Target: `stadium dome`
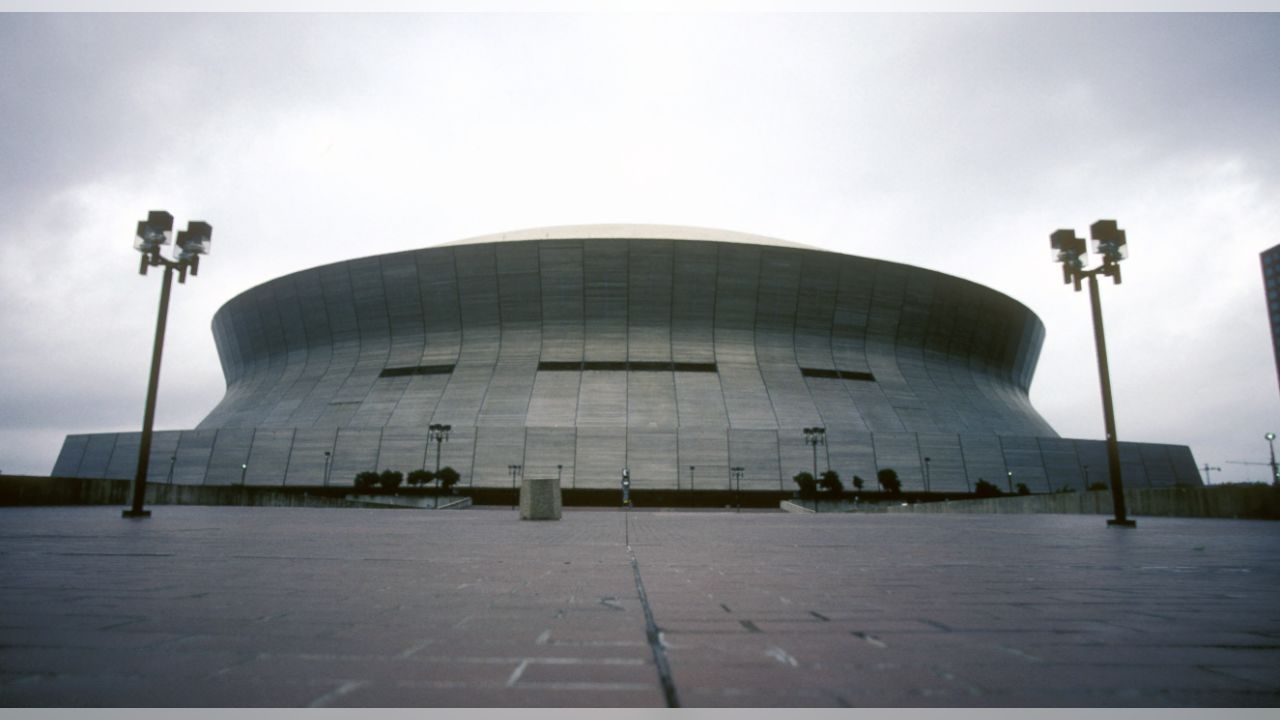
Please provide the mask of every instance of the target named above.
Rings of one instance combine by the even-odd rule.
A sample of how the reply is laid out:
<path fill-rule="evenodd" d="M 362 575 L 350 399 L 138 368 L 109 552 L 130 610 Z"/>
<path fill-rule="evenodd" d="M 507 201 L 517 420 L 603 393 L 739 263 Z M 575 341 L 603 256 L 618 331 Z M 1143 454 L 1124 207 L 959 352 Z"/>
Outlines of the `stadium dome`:
<path fill-rule="evenodd" d="M 742 489 L 791 490 L 791 476 L 815 464 L 803 430 L 825 427 L 816 465 L 850 479 L 893 467 L 910 490 L 963 491 L 982 478 L 1002 485 L 1009 472 L 1036 491 L 1107 480 L 1104 442 L 1060 438 L 1031 405 L 1028 394 L 1045 327 L 1028 308 L 1001 293 L 962 279 L 907 265 L 830 252 L 777 239 L 712 229 L 646 225 L 590 225 L 516 231 L 320 266 L 269 281 L 232 298 L 214 315 L 213 330 L 227 384 L 225 397 L 195 429 L 156 434 L 149 476 L 187 484 L 238 484 L 283 485 L 315 485 L 328 468 L 334 484 L 349 484 L 360 470 L 433 468 L 435 448 L 426 435 L 431 423 L 452 426 L 440 460 L 461 472 L 463 486 L 510 487 L 509 465 L 521 464 L 526 476 L 560 476 L 564 487 L 613 488 L 625 466 L 635 488 L 727 488 L 730 467 L 743 467 Z M 54 474 L 89 477 L 129 477 L 136 462 L 138 433 L 68 436 Z M 1201 484 L 1191 453 L 1184 446 L 1121 443 L 1127 485 Z"/>

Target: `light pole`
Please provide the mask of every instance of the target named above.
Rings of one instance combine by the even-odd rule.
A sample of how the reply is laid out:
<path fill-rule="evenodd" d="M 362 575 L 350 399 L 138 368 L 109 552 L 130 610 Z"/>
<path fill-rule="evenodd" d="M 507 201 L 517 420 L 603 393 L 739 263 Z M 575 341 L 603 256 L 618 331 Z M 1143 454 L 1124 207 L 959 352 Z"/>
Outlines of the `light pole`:
<path fill-rule="evenodd" d="M 926 456 L 924 459 L 925 490 L 927 492 L 931 492 L 930 479 L 930 457 Z"/>
<path fill-rule="evenodd" d="M 730 467 L 731 476 L 735 484 L 735 500 L 737 509 L 736 511 L 740 513 L 741 504 L 740 491 L 740 483 L 745 471 L 744 467 L 738 466 Z"/>
<path fill-rule="evenodd" d="M 330 473 L 329 475 L 331 456 L 331 451 L 324 451 L 325 465 L 323 481 L 324 486 L 328 488 Z"/>
<path fill-rule="evenodd" d="M 690 486 L 691 494 L 695 488 L 694 479 L 696 467 L 697 466 L 691 465 L 689 466 L 690 474 Z"/>
<path fill-rule="evenodd" d="M 803 429 L 805 443 L 812 446 L 813 454 L 813 477 L 816 483 L 818 476 L 816 469 L 816 459 L 817 447 L 820 445 L 825 445 L 825 427 L 812 427 Z"/>
<path fill-rule="evenodd" d="M 629 472 L 629 468 L 623 467 L 621 470 L 621 485 L 623 497 L 623 507 L 630 507 L 631 503 L 629 494 L 631 485 L 631 482 Z"/>
<path fill-rule="evenodd" d="M 516 498 L 519 496 L 516 493 L 516 479 L 518 475 L 522 474 L 522 464 L 509 464 L 508 469 L 512 477 L 513 501 L 512 509 L 515 509 Z"/>
<path fill-rule="evenodd" d="M 1274 449 L 1274 442 L 1276 435 L 1272 432 L 1267 432 L 1264 437 L 1268 441 L 1270 450 L 1270 465 L 1272 473 L 1273 485 L 1280 485 L 1280 468 L 1278 468 Z"/>
<path fill-rule="evenodd" d="M 1085 241 L 1075 235 L 1074 229 L 1060 229 L 1051 234 L 1050 238 L 1056 261 L 1062 262 L 1064 283 L 1072 283 L 1077 293 L 1081 288 L 1081 280 L 1087 278 L 1092 310 L 1096 350 L 1104 412 L 1109 472 L 1115 517 L 1107 522 L 1109 526 L 1134 528 L 1137 523 L 1127 518 L 1117 438 L 1097 276 L 1110 276 L 1115 284 L 1121 284 L 1120 261 L 1128 256 L 1125 232 L 1119 229 L 1115 220 L 1099 220 L 1090 226 L 1090 235 L 1094 243 L 1094 251 L 1102 256 L 1102 265 L 1090 270 L 1085 270 L 1082 258 L 1086 255 Z"/>
<path fill-rule="evenodd" d="M 1006 475 L 1008 491 L 1012 495 L 1013 493 L 1013 475 L 1012 471 L 1007 471 Z"/>
<path fill-rule="evenodd" d="M 428 444 L 435 442 L 437 446 L 435 469 L 435 473 L 438 474 L 440 469 L 441 445 L 444 441 L 447 441 L 451 430 L 451 425 L 447 424 L 437 424 L 430 424 L 428 428 Z"/>
<path fill-rule="evenodd" d="M 173 223 L 173 216 L 165 211 L 150 211 L 146 220 L 138 222 L 134 246 L 141 254 L 139 273 L 145 275 L 149 267 L 163 265 L 165 269 L 162 285 L 138 459 L 133 487 L 131 508 L 123 511 L 122 516 L 126 518 L 149 518 L 151 513 L 143 508 L 161 361 L 173 272 L 178 270 L 180 283 L 184 283 L 188 269 L 193 277 L 198 273 L 199 255 L 209 253 L 212 228 L 208 223 L 201 221 L 190 221 L 186 229 L 178 233 L 176 244 L 178 248 L 176 259 L 170 260 L 160 254 L 161 246 L 169 244 Z"/>
<path fill-rule="evenodd" d="M 437 490 L 433 507 L 438 506 L 438 502 L 439 490 L 441 486 L 441 481 L 439 477 L 440 465 L 441 446 L 443 442 L 448 440 L 449 433 L 451 429 L 451 424 L 441 424 L 435 423 L 428 426 L 428 446 L 433 440 L 437 446 L 435 469 L 433 477 L 437 485 Z"/>
<path fill-rule="evenodd" d="M 557 464 L 557 475 L 558 487 L 562 480 L 562 476 L 563 464 Z"/>
<path fill-rule="evenodd" d="M 247 463 L 242 463 L 241 468 L 242 468 L 241 481 L 241 486 L 244 487 L 245 485 L 245 478 L 247 471 Z"/>
<path fill-rule="evenodd" d="M 176 463 L 176 455 L 171 455 L 170 464 L 169 470 L 167 475 L 166 484 L 172 485 L 173 481 L 174 468 Z"/>

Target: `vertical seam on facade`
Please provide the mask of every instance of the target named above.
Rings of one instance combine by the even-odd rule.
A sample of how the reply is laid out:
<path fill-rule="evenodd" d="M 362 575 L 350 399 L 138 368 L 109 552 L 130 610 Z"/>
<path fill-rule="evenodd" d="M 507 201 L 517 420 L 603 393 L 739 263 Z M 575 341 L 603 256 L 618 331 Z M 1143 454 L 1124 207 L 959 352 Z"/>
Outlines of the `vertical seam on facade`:
<path fill-rule="evenodd" d="M 762 285 L 762 277 L 764 265 L 765 249 L 759 248 L 756 254 L 756 281 L 754 297 L 751 335 L 751 348 L 754 359 L 754 366 L 764 388 L 770 411 L 774 421 L 774 430 L 780 433 L 782 425 L 778 418 L 778 414 L 764 370 L 761 365 L 760 354 L 758 348 L 759 327 Z"/>
<path fill-rule="evenodd" d="M 406 381 L 387 415 L 382 427 L 390 426 L 390 420 L 396 415 L 402 401 L 408 393 L 412 383 L 412 378 Z M 388 358 L 384 366 L 390 365 L 390 358 L 395 346 L 395 328 L 392 321 L 388 302 Z M 419 297 L 419 311 L 422 311 L 420 292 L 420 284 L 418 280 L 416 258 L 412 264 L 413 272 L 413 284 Z M 423 350 L 418 351 L 419 364 L 424 364 L 422 360 Z M 386 302 L 385 275 L 384 277 L 384 302 Z M 381 257 L 379 265 L 381 275 L 383 266 Z M 425 326 L 423 332 L 423 343 L 425 347 Z M 376 378 L 374 384 L 375 388 L 377 384 Z M 422 312 L 424 319 L 426 312 Z"/>
<path fill-rule="evenodd" d="M 284 487 L 287 483 L 288 474 L 291 464 L 294 443 L 296 436 L 296 428 L 290 428 L 289 447 L 286 453 L 286 461 L 281 483 L 281 487 Z"/>
<path fill-rule="evenodd" d="M 115 433 L 112 442 L 111 449 L 108 454 L 107 461 L 103 466 L 102 475 L 104 478 L 108 478 L 109 476 L 111 466 L 120 438 L 121 433 Z M 136 474 L 136 461 L 135 463 L 134 474 Z"/>
<path fill-rule="evenodd" d="M 343 389 L 359 364 L 364 347 L 363 336 L 361 332 L 360 314 L 358 307 L 354 301 L 355 288 L 351 275 L 351 264 L 345 262 L 342 266 L 347 278 L 347 286 L 352 304 L 352 311 L 356 329 L 356 343 L 357 349 L 354 360 L 336 389 L 330 401 L 340 395 Z M 346 424 L 349 426 L 350 420 L 355 418 L 354 412 L 351 417 L 345 422 L 338 425 Z M 321 415 L 326 414 L 322 411 Z M 358 406 L 355 411 L 358 412 Z"/>
<path fill-rule="evenodd" d="M 308 369 L 314 366 L 318 368 L 319 372 L 311 382 L 311 386 L 306 396 L 300 399 L 298 406 L 291 412 L 287 421 L 298 428 L 301 418 L 297 416 L 307 405 L 308 400 L 314 392 L 316 386 L 328 373 L 329 367 L 332 363 L 333 349 L 333 329 L 325 299 L 323 286 L 320 273 L 318 270 L 315 274 L 315 286 L 318 291 L 318 302 L 311 306 L 320 310 L 322 324 L 326 327 L 329 342 L 325 349 L 323 369 L 319 367 L 319 362 L 313 363 L 314 356 L 310 342 L 310 335 L 307 336 L 307 358 L 303 370 L 303 376 L 308 377 Z M 301 302 L 301 283 L 294 286 L 299 292 L 299 307 L 304 309 L 302 316 L 304 331 L 307 323 L 305 309 L 308 307 Z M 313 428 L 318 425 L 319 415 L 307 425 Z"/>

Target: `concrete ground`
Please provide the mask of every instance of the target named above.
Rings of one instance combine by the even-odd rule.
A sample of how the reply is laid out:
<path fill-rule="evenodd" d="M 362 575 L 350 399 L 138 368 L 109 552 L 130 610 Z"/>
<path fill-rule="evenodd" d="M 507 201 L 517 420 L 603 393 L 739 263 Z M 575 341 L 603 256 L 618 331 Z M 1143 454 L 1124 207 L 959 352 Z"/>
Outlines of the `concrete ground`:
<path fill-rule="evenodd" d="M 566 510 L 560 522 L 523 522 L 508 508 L 449 511 L 155 506 L 148 520 L 123 520 L 117 507 L 0 508 L 0 705 L 9 707 L 454 706 L 1056 706 L 1069 707 L 1208 706 L 1274 707 L 1280 704 L 1280 523 L 1139 517 L 1137 530 L 1112 529 L 1096 516 L 952 516 Z"/>

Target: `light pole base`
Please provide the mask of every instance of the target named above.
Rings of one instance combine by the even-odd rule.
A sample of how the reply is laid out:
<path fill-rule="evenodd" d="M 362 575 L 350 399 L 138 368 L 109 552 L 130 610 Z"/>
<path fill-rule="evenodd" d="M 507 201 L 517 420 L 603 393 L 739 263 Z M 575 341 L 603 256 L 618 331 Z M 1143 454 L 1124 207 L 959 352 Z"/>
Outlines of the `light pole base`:
<path fill-rule="evenodd" d="M 148 510 L 142 510 L 136 511 L 130 509 L 122 511 L 122 518 L 147 518 L 151 517 L 151 512 Z"/>
<path fill-rule="evenodd" d="M 1132 520 L 1127 520 L 1109 519 L 1106 526 L 1111 527 L 1136 528 L 1136 522 Z"/>

